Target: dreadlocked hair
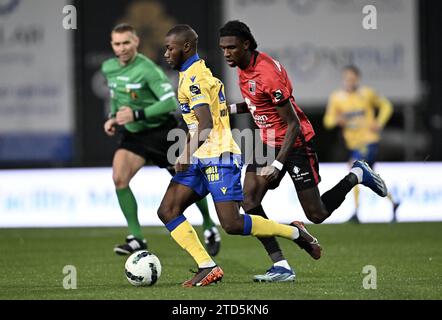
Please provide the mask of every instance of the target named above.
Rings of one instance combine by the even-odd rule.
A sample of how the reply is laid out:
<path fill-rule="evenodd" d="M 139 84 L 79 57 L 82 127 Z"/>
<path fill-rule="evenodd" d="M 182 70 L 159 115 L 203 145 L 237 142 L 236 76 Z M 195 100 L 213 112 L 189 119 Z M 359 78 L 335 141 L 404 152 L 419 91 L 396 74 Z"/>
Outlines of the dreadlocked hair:
<path fill-rule="evenodd" d="M 238 20 L 228 21 L 219 31 L 220 35 L 220 37 L 231 36 L 235 36 L 239 38 L 244 41 L 244 40 L 248 40 L 250 43 L 250 47 L 249 47 L 252 51 L 257 49 L 258 46 L 256 41 L 251 32 L 250 28 L 244 23 Z"/>

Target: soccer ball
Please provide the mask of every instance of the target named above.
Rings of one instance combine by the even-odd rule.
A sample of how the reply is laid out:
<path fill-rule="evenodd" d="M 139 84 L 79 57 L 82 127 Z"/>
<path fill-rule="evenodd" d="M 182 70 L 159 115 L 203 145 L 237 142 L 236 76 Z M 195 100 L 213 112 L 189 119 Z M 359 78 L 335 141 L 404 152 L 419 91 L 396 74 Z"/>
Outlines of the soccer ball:
<path fill-rule="evenodd" d="M 155 255 L 150 252 L 146 250 L 142 250 L 134 253 L 128 258 L 125 264 L 125 272 L 127 279 L 132 285 L 137 286 L 150 286 L 156 283 L 159 278 L 161 274 L 161 264 L 159 260 Z"/>

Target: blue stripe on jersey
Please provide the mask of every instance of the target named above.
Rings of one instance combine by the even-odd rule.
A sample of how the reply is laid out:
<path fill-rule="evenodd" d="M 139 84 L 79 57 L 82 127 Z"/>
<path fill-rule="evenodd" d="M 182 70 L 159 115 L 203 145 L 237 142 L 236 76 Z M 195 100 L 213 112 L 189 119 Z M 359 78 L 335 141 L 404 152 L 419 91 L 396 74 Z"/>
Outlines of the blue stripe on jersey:
<path fill-rule="evenodd" d="M 193 109 L 204 106 L 210 106 L 206 103 L 202 103 L 198 104 L 192 107 L 192 109 Z"/>

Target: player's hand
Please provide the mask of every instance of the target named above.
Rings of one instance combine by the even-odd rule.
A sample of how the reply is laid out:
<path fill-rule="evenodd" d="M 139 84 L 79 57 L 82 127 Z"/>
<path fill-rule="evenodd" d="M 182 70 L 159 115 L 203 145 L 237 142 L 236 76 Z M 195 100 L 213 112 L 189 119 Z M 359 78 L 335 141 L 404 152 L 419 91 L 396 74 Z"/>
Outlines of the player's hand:
<path fill-rule="evenodd" d="M 370 128 L 371 130 L 372 131 L 376 133 L 379 133 L 380 132 L 382 128 L 381 127 L 378 123 L 377 124 L 376 122 L 372 124 Z"/>
<path fill-rule="evenodd" d="M 261 170 L 260 175 L 262 176 L 270 183 L 276 180 L 278 177 L 280 171 L 275 167 L 273 166 L 266 166 Z"/>
<path fill-rule="evenodd" d="M 187 161 L 185 156 L 182 155 L 178 157 L 175 163 L 174 169 L 175 167 L 175 172 L 182 172 L 187 170 L 190 164 L 189 161 Z"/>
<path fill-rule="evenodd" d="M 344 116 L 343 115 L 339 115 L 337 118 L 337 123 L 339 127 L 344 128 L 346 126 L 347 122 Z"/>
<path fill-rule="evenodd" d="M 116 120 L 119 125 L 124 125 L 133 122 L 134 120 L 133 110 L 130 107 L 126 106 L 122 106 L 116 114 Z"/>
<path fill-rule="evenodd" d="M 116 131 L 115 125 L 116 127 L 117 123 L 116 119 L 112 118 L 106 121 L 104 125 L 104 129 L 105 133 L 109 136 L 114 136 Z"/>

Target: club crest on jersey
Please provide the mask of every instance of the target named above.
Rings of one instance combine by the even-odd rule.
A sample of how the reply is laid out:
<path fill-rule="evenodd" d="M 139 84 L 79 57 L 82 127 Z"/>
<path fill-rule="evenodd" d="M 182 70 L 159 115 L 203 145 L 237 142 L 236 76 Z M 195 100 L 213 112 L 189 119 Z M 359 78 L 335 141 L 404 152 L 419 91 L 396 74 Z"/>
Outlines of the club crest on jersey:
<path fill-rule="evenodd" d="M 277 90 L 273 92 L 273 96 L 275 100 L 275 102 L 277 102 L 281 101 L 284 97 L 284 96 L 281 90 L 277 89 L 279 90 Z"/>
<path fill-rule="evenodd" d="M 248 86 L 249 92 L 251 95 L 255 95 L 256 93 L 256 82 L 253 80 L 249 80 L 248 82 L 249 88 Z"/>
<path fill-rule="evenodd" d="M 192 96 L 193 96 L 201 94 L 200 84 L 199 86 L 199 84 L 194 84 L 189 87 L 189 89 Z"/>

